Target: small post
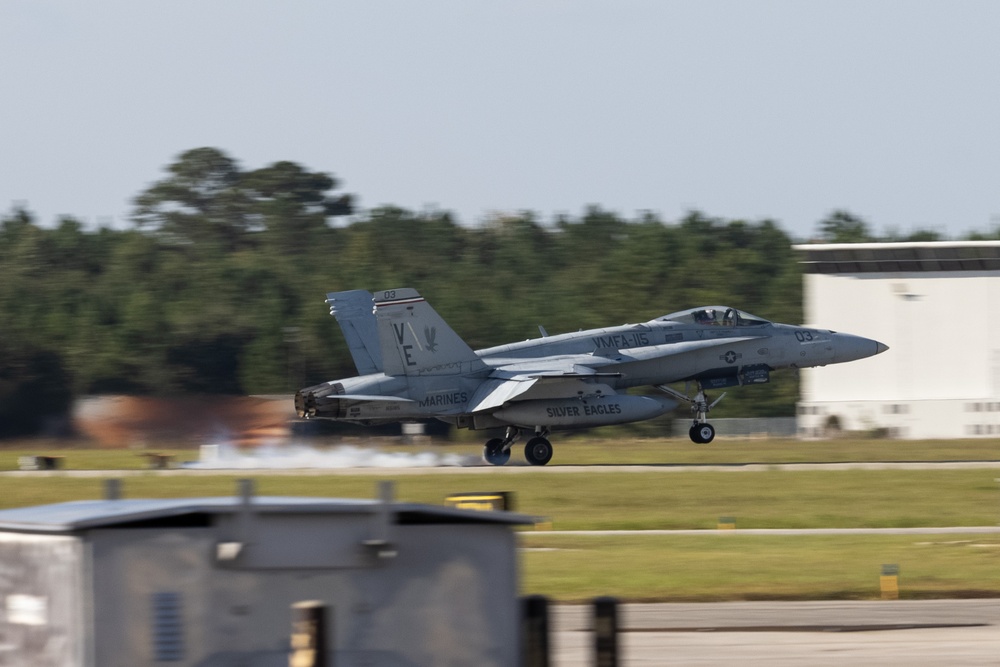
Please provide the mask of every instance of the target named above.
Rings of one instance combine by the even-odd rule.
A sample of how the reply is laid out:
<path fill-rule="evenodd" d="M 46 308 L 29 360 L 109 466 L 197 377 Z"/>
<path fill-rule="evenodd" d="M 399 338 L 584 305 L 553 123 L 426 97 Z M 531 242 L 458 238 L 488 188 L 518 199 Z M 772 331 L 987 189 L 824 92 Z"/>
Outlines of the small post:
<path fill-rule="evenodd" d="M 549 658 L 549 628 L 548 599 L 542 595 L 530 595 L 522 599 L 522 666 L 527 667 L 548 667 L 550 663 Z"/>
<path fill-rule="evenodd" d="M 328 659 L 327 624 L 327 608 L 323 601 L 300 601 L 292 605 L 292 614 L 291 652 L 289 656 L 289 667 L 333 667 L 333 661 Z M 332 626 L 332 612 L 329 617 Z"/>
<path fill-rule="evenodd" d="M 237 479 L 237 489 L 240 496 L 245 504 L 250 504 L 251 501 L 255 493 L 255 484 L 253 479 L 245 478 Z"/>
<path fill-rule="evenodd" d="M 736 522 L 735 517 L 729 516 L 721 516 L 718 520 L 717 529 L 722 530 L 734 530 L 736 526 Z"/>
<path fill-rule="evenodd" d="M 255 492 L 255 484 L 253 479 L 243 478 L 237 480 L 237 488 L 241 501 L 238 516 L 237 528 L 239 535 L 239 542 L 246 544 L 252 542 L 253 524 L 253 512 L 252 505 Z"/>
<path fill-rule="evenodd" d="M 396 548 L 392 545 L 390 530 L 394 517 L 395 484 L 391 481 L 384 480 L 378 482 L 379 501 L 376 505 L 372 518 L 371 537 L 362 543 L 371 553 L 381 560 L 386 560 L 394 558 L 398 555 Z"/>
<path fill-rule="evenodd" d="M 617 638 L 618 632 L 618 620 L 617 616 L 618 600 L 613 597 L 604 596 L 595 598 L 593 602 L 594 608 L 594 631 L 595 663 L 596 667 L 618 667 L 619 663 Z"/>
<path fill-rule="evenodd" d="M 104 480 L 104 500 L 120 500 L 122 497 L 122 480 L 119 478 L 113 478 Z"/>
<path fill-rule="evenodd" d="M 881 596 L 882 599 L 898 599 L 899 595 L 898 578 L 899 567 L 898 564 L 883 564 L 881 570 L 880 582 Z"/>
<path fill-rule="evenodd" d="M 391 480 L 379 480 L 378 487 L 378 507 L 375 514 L 375 539 L 383 546 L 389 546 L 389 526 L 392 522 L 392 505 L 396 498 L 396 484 Z"/>

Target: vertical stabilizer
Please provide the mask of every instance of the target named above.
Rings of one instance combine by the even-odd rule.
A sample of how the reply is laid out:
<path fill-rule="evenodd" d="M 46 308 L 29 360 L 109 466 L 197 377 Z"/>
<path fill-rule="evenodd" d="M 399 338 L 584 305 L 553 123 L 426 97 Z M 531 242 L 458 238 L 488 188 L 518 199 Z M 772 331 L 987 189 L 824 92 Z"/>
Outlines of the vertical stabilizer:
<path fill-rule="evenodd" d="M 362 290 L 328 293 L 326 301 L 330 306 L 330 312 L 336 319 L 341 328 L 349 349 L 360 375 L 372 374 L 382 371 L 382 360 L 378 337 L 377 325 L 374 310 L 374 301 L 372 293 Z"/>
<path fill-rule="evenodd" d="M 473 372 L 486 367 L 484 363 L 475 353 L 447 324 L 416 290 L 409 288 L 378 291 L 374 296 L 376 318 L 384 372 L 388 375 L 447 375 Z"/>

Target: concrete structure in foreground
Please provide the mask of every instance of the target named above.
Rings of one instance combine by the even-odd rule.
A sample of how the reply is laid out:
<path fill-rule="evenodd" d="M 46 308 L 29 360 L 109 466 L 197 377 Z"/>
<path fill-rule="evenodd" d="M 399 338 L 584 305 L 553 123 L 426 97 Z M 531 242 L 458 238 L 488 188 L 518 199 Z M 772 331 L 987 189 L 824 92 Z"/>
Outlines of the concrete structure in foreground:
<path fill-rule="evenodd" d="M 803 370 L 798 415 L 800 437 L 822 437 L 837 427 L 852 431 L 880 430 L 890 437 L 909 439 L 936 438 L 997 437 L 1000 433 L 1000 241 L 795 245 L 803 263 L 805 319 L 810 326 L 844 330 L 887 343 L 889 352 L 846 365 Z"/>
<path fill-rule="evenodd" d="M 293 603 L 318 599 L 330 606 L 327 631 L 330 665 L 512 665 L 519 660 L 515 525 L 531 522 L 527 517 L 499 512 L 482 512 L 382 501 L 305 498 L 251 497 L 238 498 L 84 501 L 0 511 L 0 665 L 113 667 L 139 665 L 288 667 Z"/>

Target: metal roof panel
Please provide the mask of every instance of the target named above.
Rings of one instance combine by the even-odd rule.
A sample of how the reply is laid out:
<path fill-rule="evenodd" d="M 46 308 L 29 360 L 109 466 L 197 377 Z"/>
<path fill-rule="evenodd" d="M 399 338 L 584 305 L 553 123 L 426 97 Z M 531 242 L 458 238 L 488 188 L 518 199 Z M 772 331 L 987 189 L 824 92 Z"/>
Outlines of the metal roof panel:
<path fill-rule="evenodd" d="M 239 510 L 243 503 L 242 497 L 216 497 L 210 498 L 135 499 L 73 501 L 47 505 L 0 510 L 0 530 L 18 532 L 67 533 L 190 514 L 229 514 Z M 251 501 L 252 512 L 261 514 L 284 513 L 315 513 L 319 514 L 374 513 L 381 501 L 361 499 L 252 496 Z M 468 523 L 484 523 L 522 525 L 534 523 L 533 517 L 505 512 L 483 512 L 439 506 L 404 503 L 391 503 L 391 511 L 422 517 L 428 522 L 438 519 L 444 522 L 462 521 Z"/>

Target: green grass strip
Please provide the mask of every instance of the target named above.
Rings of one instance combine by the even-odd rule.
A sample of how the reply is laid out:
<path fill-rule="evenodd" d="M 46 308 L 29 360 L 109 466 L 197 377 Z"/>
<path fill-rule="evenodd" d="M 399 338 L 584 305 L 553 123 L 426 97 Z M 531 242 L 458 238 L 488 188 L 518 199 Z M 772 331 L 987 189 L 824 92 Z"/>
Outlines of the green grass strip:
<path fill-rule="evenodd" d="M 995 470 L 870 470 L 724 472 L 607 472 L 553 473 L 545 469 L 509 475 L 501 470 L 484 475 L 443 474 L 398 476 L 395 483 L 398 500 L 441 505 L 447 495 L 464 492 L 513 491 L 516 511 L 549 519 L 556 530 L 672 529 L 714 529 L 722 516 L 734 519 L 737 528 L 803 528 L 972 526 L 1000 524 L 1000 474 Z M 235 495 L 237 478 L 248 477 L 257 480 L 257 494 L 375 498 L 377 481 L 389 475 L 272 476 L 246 473 L 223 476 L 176 476 L 140 475 L 123 478 L 125 497 L 187 497 Z M 0 508 L 15 507 L 102 497 L 102 479 L 59 476 L 0 478 Z"/>
<path fill-rule="evenodd" d="M 751 536 L 729 533 L 708 536 L 560 536 L 556 534 L 534 534 L 522 537 L 521 587 L 524 594 L 542 594 L 561 602 L 583 601 L 605 594 L 627 601 L 814 600 L 831 599 L 879 599 L 882 564 L 898 564 L 899 599 L 1000 596 L 1000 535 L 935 535 Z"/>

